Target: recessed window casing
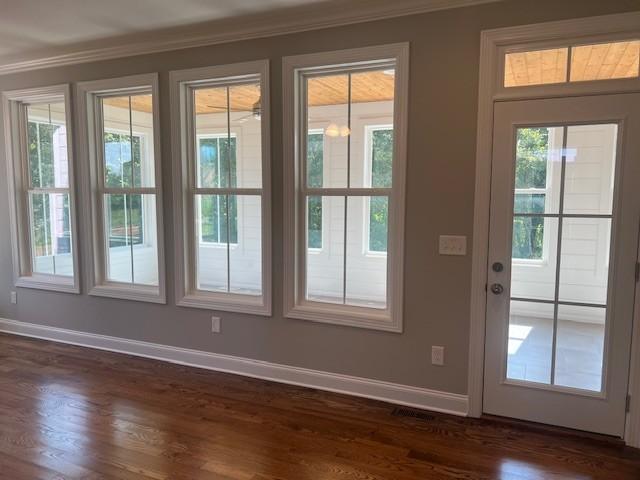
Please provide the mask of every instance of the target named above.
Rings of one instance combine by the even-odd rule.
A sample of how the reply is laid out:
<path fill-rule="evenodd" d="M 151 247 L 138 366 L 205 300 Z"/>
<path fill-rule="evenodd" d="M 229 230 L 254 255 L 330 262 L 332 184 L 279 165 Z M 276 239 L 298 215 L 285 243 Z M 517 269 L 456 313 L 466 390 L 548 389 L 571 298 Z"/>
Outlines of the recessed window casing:
<path fill-rule="evenodd" d="M 393 45 L 289 57 L 285 57 L 283 66 L 285 111 L 285 315 L 292 318 L 398 332 L 402 330 L 403 257 L 408 57 L 408 44 Z"/>
<path fill-rule="evenodd" d="M 68 85 L 61 85 L 20 91 L 5 92 L 3 96 L 6 139 L 11 233 L 15 286 L 75 293 L 80 293 L 75 204 L 75 183 L 73 151 L 71 132 L 71 113 Z"/>
<path fill-rule="evenodd" d="M 174 144 L 174 176 L 176 223 L 176 301 L 182 306 L 271 316 L 270 176 L 268 61 L 247 63 L 171 72 Z"/>
<path fill-rule="evenodd" d="M 81 144 L 86 147 L 86 198 L 90 200 L 88 237 L 90 241 L 89 263 L 90 294 L 94 295 L 158 303 L 165 303 L 164 252 L 162 217 L 162 188 L 159 135 L 158 76 L 151 74 L 100 81 L 79 83 L 78 88 L 80 117 Z"/>

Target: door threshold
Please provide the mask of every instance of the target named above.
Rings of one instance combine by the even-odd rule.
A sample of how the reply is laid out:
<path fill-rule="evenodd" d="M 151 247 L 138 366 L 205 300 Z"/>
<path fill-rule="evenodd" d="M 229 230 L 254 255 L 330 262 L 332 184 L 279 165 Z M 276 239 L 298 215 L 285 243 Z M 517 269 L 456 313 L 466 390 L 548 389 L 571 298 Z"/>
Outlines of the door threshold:
<path fill-rule="evenodd" d="M 626 447 L 624 440 L 618 437 L 563 427 L 501 416 L 486 414 L 482 414 L 481 419 L 487 422 L 527 431 L 549 435 L 570 437 L 588 441 L 602 445 L 608 445 L 614 447 Z"/>

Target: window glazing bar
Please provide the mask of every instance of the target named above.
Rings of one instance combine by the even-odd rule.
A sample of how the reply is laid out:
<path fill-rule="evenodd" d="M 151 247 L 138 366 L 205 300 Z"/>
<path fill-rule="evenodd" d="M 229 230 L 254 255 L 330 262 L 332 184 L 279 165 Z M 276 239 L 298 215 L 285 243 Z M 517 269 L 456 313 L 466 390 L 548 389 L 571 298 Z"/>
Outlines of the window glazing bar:
<path fill-rule="evenodd" d="M 516 217 L 533 217 L 556 218 L 578 218 L 609 219 L 613 218 L 613 214 L 570 214 L 560 213 L 556 214 L 548 213 L 514 213 L 513 216 Z"/>
<path fill-rule="evenodd" d="M 555 278 L 554 309 L 552 340 L 551 379 L 551 385 L 555 384 L 556 363 L 557 330 L 558 326 L 559 296 L 562 245 L 563 223 L 564 197 L 566 174 L 566 151 L 568 138 L 568 128 L 565 124 L 563 128 L 563 140 L 561 164 L 560 192 L 559 205 L 559 214 L 558 231 Z"/>
<path fill-rule="evenodd" d="M 336 196 L 340 197 L 345 196 L 392 196 L 392 189 L 388 188 L 305 188 L 301 190 L 301 194 L 309 196 Z"/>
<path fill-rule="evenodd" d="M 352 135 L 351 128 L 351 123 L 352 107 L 351 103 L 352 99 L 352 74 L 348 72 L 347 107 L 347 126 L 349 133 L 347 137 L 347 188 L 350 189 L 351 185 L 351 139 Z M 343 248 L 343 304 L 346 304 L 347 272 L 347 260 L 348 222 L 348 198 L 346 194 L 344 197 L 344 205 Z"/>
<path fill-rule="evenodd" d="M 606 308 L 605 304 L 588 303 L 584 302 L 560 301 L 540 299 L 536 299 L 521 297 L 511 297 L 510 300 L 515 301 L 531 303 L 536 303 L 553 305 L 557 303 L 559 305 L 570 306 L 585 307 L 602 308 Z"/>
<path fill-rule="evenodd" d="M 130 194 L 125 194 L 125 210 L 128 206 L 128 219 L 127 224 L 129 232 L 128 235 L 130 247 L 131 280 L 131 284 L 135 284 L 135 270 L 133 238 L 132 203 L 132 199 Z M 135 188 L 135 176 L 133 144 L 132 110 L 132 96 L 128 95 L 129 113 L 129 135 L 130 157 L 131 181 L 130 187 Z M 121 154 L 121 162 L 124 160 Z M 122 184 L 124 184 L 124 178 L 122 178 Z"/>
<path fill-rule="evenodd" d="M 194 194 L 205 195 L 250 195 L 261 196 L 263 192 L 262 193 L 262 189 L 256 188 L 217 188 L 195 188 L 193 191 Z"/>
<path fill-rule="evenodd" d="M 227 177 L 227 187 L 232 188 L 231 181 L 231 129 L 230 125 L 231 121 L 230 106 L 230 88 L 227 84 L 226 90 L 227 100 L 227 143 L 226 147 Z M 226 217 L 226 233 L 227 255 L 227 293 L 230 292 L 230 235 L 230 217 L 229 212 L 230 194 L 225 195 L 226 203 L 225 201 Z M 220 144 L 218 139 L 218 149 Z M 222 156 L 218 155 L 219 159 Z"/>

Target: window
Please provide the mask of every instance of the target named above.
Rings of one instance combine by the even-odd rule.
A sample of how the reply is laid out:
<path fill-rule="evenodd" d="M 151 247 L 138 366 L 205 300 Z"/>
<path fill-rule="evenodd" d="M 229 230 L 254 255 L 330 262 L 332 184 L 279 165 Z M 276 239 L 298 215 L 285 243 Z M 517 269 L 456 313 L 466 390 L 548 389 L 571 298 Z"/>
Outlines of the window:
<path fill-rule="evenodd" d="M 286 183 L 285 303 L 288 317 L 391 331 L 402 331 L 402 258 L 403 242 L 407 59 L 408 48 L 405 44 L 285 58 L 285 102 L 286 172 L 291 173 Z"/>
<path fill-rule="evenodd" d="M 504 87 L 515 87 L 600 80 L 638 78 L 640 71 L 639 63 L 640 59 L 640 40 L 628 40 L 624 41 L 570 46 L 566 47 L 506 53 L 504 57 Z"/>
<path fill-rule="evenodd" d="M 5 121 L 9 134 L 7 141 L 9 149 L 9 185 L 12 201 L 10 212 L 15 281 L 17 286 L 79 293 L 76 235 L 72 146 L 67 121 L 69 91 L 67 85 L 16 92 L 5 92 Z"/>
<path fill-rule="evenodd" d="M 165 303 L 163 252 L 161 185 L 158 136 L 157 75 L 144 75 L 119 79 L 83 83 L 78 86 L 81 106 L 82 126 L 87 128 L 86 136 L 89 147 L 89 181 L 91 190 L 92 284 L 89 294 L 160 303 Z"/>
<path fill-rule="evenodd" d="M 174 145 L 182 162 L 176 166 L 175 177 L 178 209 L 176 235 L 178 252 L 185 252 L 177 256 L 177 295 L 179 305 L 193 307 L 267 315 L 271 315 L 270 230 L 268 95 L 264 95 L 268 74 L 267 61 L 175 72 L 171 73 L 174 101 L 181 115 L 174 117 L 174 130 L 179 141 Z"/>

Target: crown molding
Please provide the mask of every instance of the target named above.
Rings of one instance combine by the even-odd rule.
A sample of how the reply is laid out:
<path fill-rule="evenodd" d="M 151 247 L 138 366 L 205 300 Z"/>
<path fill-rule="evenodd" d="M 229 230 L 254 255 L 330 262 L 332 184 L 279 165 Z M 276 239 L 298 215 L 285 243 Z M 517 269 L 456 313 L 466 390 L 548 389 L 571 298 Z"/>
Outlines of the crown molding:
<path fill-rule="evenodd" d="M 212 21 L 198 24 L 110 38 L 83 43 L 84 48 L 64 47 L 31 54 L 31 58 L 0 60 L 0 75 L 4 75 L 33 70 L 155 53 L 289 34 L 410 15 L 496 2 L 503 0 L 396 0 L 392 2 L 385 0 L 357 0 L 347 3 L 342 0 L 334 0 L 327 2 L 276 10 L 268 12 Z"/>

